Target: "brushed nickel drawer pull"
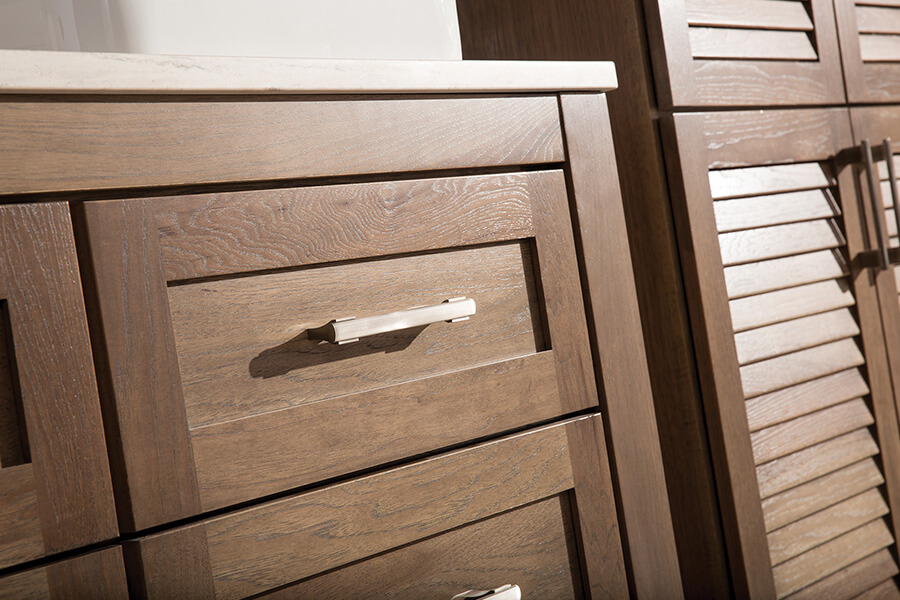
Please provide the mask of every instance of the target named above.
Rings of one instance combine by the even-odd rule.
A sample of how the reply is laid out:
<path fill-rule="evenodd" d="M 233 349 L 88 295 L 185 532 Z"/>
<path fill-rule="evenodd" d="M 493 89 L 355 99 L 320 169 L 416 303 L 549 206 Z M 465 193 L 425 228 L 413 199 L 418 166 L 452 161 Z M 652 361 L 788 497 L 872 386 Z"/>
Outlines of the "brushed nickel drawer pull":
<path fill-rule="evenodd" d="M 868 139 L 864 139 L 861 143 L 862 154 L 869 190 L 869 197 L 875 223 L 877 250 L 880 270 L 887 269 L 890 264 L 888 249 L 888 242 L 883 207 L 880 196 L 880 188 L 877 177 L 874 162 L 872 149 Z"/>
<path fill-rule="evenodd" d="M 351 317 L 336 319 L 323 326 L 307 330 L 310 339 L 327 341 L 332 343 L 343 344 L 357 341 L 363 337 L 437 323 L 442 321 L 449 322 L 464 321 L 476 313 L 475 299 L 459 297 L 446 300 L 438 305 L 418 307 L 386 314 L 360 318 Z"/>

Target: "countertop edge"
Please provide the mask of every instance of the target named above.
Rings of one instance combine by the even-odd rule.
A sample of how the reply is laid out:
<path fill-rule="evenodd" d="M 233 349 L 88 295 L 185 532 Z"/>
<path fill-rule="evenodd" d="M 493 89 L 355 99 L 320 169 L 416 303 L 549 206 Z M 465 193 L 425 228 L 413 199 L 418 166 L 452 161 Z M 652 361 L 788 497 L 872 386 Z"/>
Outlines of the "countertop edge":
<path fill-rule="evenodd" d="M 0 50 L 0 94 L 153 94 L 166 93 L 275 94 L 284 93 L 329 94 L 362 93 L 369 94 L 424 93 L 605 92 L 618 86 L 613 62 L 573 61 L 476 61 L 320 59 L 180 56 L 17 50 Z"/>

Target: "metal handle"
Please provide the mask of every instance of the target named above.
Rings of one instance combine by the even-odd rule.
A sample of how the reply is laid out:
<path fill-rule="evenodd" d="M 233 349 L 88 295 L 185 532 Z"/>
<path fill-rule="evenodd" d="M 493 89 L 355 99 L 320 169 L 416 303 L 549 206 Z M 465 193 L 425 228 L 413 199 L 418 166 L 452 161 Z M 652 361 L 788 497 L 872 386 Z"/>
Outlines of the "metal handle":
<path fill-rule="evenodd" d="M 897 181 L 893 159 L 892 144 L 891 138 L 886 138 L 883 142 L 883 148 L 888 174 L 889 184 L 893 206 L 895 219 L 897 224 L 898 232 L 900 236 L 900 204 L 898 204 L 898 196 Z"/>
<path fill-rule="evenodd" d="M 880 189 L 875 171 L 872 149 L 868 139 L 863 139 L 861 145 L 868 183 L 871 206 L 875 223 L 878 248 L 877 248 L 881 269 L 887 269 L 890 264 L 888 250 L 888 241 L 883 212 L 883 208 L 880 198 Z"/>
<path fill-rule="evenodd" d="M 518 585 L 507 584 L 492 590 L 469 590 L 460 594 L 455 595 L 451 600 L 521 600 L 521 591 Z"/>
<path fill-rule="evenodd" d="M 354 342 L 363 337 L 427 325 L 443 321 L 448 322 L 464 321 L 477 312 L 474 299 L 463 297 L 449 299 L 434 306 L 418 307 L 386 314 L 360 318 L 351 317 L 336 319 L 321 327 L 308 330 L 309 339 L 324 340 L 332 343 L 341 344 Z"/>

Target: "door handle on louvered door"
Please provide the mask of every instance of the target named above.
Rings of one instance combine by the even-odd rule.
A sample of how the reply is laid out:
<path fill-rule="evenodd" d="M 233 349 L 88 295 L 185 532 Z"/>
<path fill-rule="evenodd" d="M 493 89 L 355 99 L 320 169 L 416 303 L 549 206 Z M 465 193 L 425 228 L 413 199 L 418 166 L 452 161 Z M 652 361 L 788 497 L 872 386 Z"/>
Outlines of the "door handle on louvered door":
<path fill-rule="evenodd" d="M 868 139 L 864 139 L 861 143 L 862 156 L 866 173 L 871 208 L 875 224 L 877 243 L 877 251 L 879 259 L 879 267 L 886 270 L 890 265 L 888 250 L 888 240 L 885 222 L 883 205 L 880 198 L 880 190 L 873 157 L 872 149 Z"/>

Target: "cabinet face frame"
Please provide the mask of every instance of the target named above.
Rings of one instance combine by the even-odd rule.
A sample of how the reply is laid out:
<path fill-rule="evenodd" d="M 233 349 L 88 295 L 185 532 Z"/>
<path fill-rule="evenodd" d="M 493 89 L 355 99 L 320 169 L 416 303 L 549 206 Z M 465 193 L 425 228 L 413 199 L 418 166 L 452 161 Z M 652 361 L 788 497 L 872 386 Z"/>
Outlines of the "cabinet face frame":
<path fill-rule="evenodd" d="M 27 442 L 31 461 L 0 468 L 0 531 L 4 531 L 0 559 L 0 568 L 56 552 L 113 538 L 118 534 L 101 416 L 68 206 L 64 202 L 28 205 L 0 205 L 0 297 L 7 303 L 14 370 L 18 372 L 19 390 L 25 431 L 18 432 Z"/>
<path fill-rule="evenodd" d="M 692 55 L 690 34 L 685 0 L 643 0 L 649 36 L 649 46 L 657 92 L 658 107 L 663 110 L 678 107 L 687 107 L 839 104 L 845 101 L 840 60 L 831 0 L 810 0 L 814 35 L 814 44 L 819 59 L 813 61 L 726 59 L 695 59 Z"/>
<path fill-rule="evenodd" d="M 837 29 L 840 42 L 841 56 L 848 100 L 851 103 L 876 103 L 900 101 L 900 62 L 864 62 L 861 55 L 861 37 L 854 0 L 834 0 Z M 867 7 L 882 10 L 895 10 L 900 16 L 900 4 L 878 1 Z"/>
<path fill-rule="evenodd" d="M 762 598 L 775 597 L 776 585 L 771 564 L 756 474 L 756 470 L 737 350 L 708 172 L 712 168 L 731 168 L 815 161 L 832 161 L 843 149 L 852 147 L 848 113 L 840 109 L 798 110 L 678 114 L 661 119 L 674 212 L 690 310 L 699 372 L 732 572 L 737 595 Z M 897 531 L 897 492 L 900 487 L 900 438 L 897 434 L 897 418 L 893 406 L 894 393 L 887 374 L 874 281 L 869 270 L 856 268 L 851 272 L 863 345 L 869 365 L 871 396 L 892 513 L 890 519 L 893 530 Z M 835 182 L 841 194 L 847 247 L 851 257 L 863 249 L 859 210 L 855 197 L 853 165 L 844 165 L 839 171 Z M 766 131 L 779 131 L 769 143 Z"/>

